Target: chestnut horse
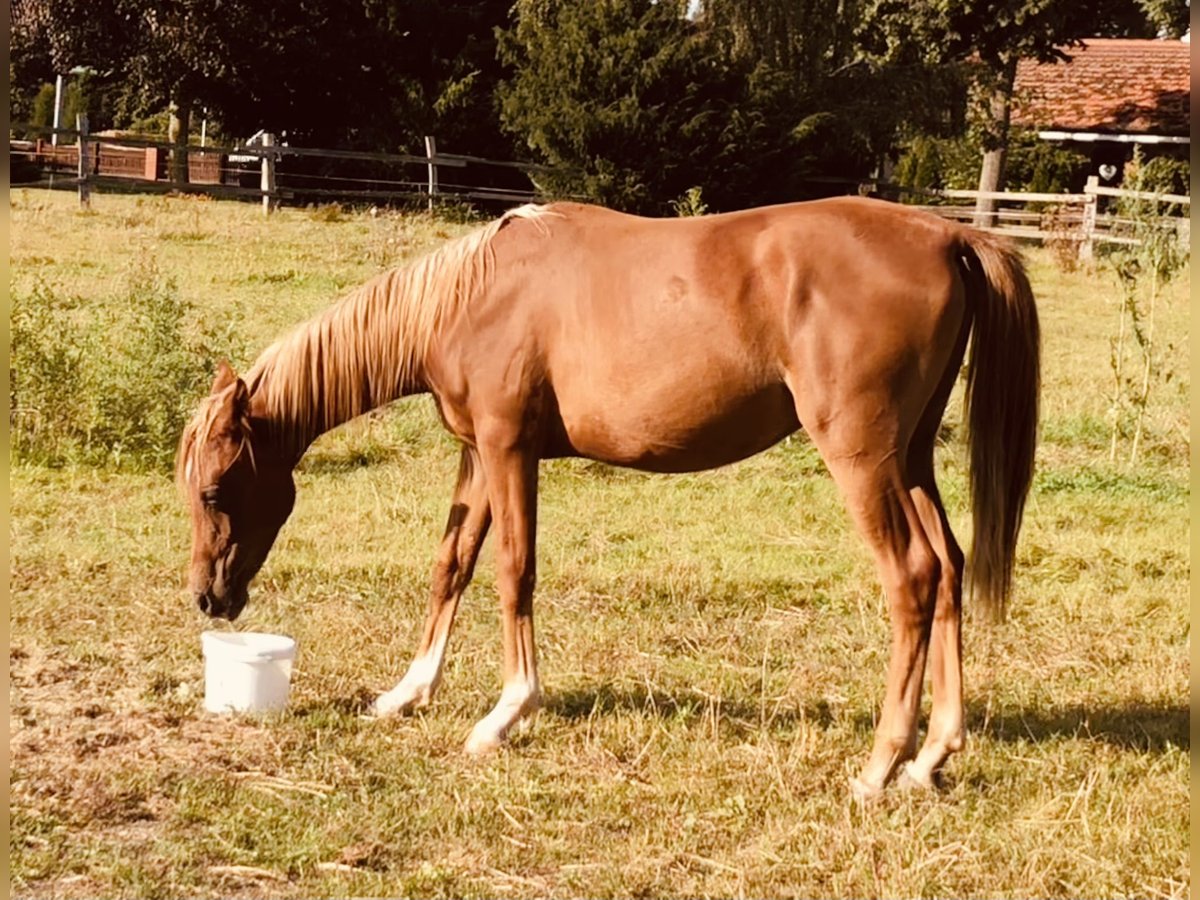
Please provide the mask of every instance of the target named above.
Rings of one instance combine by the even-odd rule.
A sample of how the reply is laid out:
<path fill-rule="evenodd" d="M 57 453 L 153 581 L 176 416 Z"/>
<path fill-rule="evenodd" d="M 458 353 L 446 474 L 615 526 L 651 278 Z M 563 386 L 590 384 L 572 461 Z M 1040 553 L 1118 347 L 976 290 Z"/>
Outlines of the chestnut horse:
<path fill-rule="evenodd" d="M 503 688 L 496 706 L 473 728 L 466 750 L 488 751 L 540 703 L 533 623 L 538 460 L 572 455 L 655 472 L 687 472 L 725 465 L 762 451 L 803 426 L 818 449 L 875 559 L 888 601 L 892 638 L 885 693 L 872 752 L 852 786 L 859 795 L 875 794 L 897 775 L 924 786 L 964 740 L 960 627 L 964 556 L 953 535 L 935 483 L 933 453 L 940 421 L 972 335 L 966 390 L 974 544 L 970 582 L 986 608 L 1000 615 L 1010 588 L 1016 541 L 1033 467 L 1039 387 L 1039 333 L 1034 299 L 1017 253 L 995 237 L 902 206 L 858 198 L 839 198 L 694 218 L 654 221 L 572 202 L 522 207 L 411 265 L 379 275 L 267 349 L 242 379 L 224 364 L 180 443 L 177 477 L 190 502 L 193 533 L 189 588 L 205 614 L 234 619 L 294 502 L 293 468 L 318 434 L 410 393 L 431 392 L 447 429 L 462 442 L 461 462 L 417 654 L 402 679 L 373 705 L 380 716 L 429 704 L 438 685 L 454 616 L 488 529 L 494 530 L 503 645 Z M 931 669 L 932 706 L 926 740 L 916 749 L 925 664 Z"/>

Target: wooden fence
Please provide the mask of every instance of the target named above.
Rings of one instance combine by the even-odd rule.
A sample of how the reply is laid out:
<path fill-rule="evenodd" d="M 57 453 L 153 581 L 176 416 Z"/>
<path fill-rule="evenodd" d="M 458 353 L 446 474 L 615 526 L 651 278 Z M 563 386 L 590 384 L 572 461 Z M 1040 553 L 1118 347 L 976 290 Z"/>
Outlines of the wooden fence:
<path fill-rule="evenodd" d="M 131 137 L 107 138 L 90 135 L 85 117 L 81 117 L 74 129 L 55 129 L 14 122 L 13 130 L 45 135 L 34 140 L 10 140 L 10 161 L 27 160 L 40 176 L 24 186 L 77 186 L 84 204 L 92 189 L 178 191 L 248 199 L 259 198 L 268 213 L 281 202 L 301 202 L 425 200 L 431 209 L 438 203 L 476 201 L 512 204 L 534 201 L 542 197 L 532 176 L 549 170 L 539 165 L 438 152 L 433 137 L 425 138 L 426 156 L 293 147 L 276 143 L 273 135 L 263 134 L 254 144 L 231 147 L 187 147 L 187 181 L 172 181 L 170 157 L 177 147 L 170 143 Z M 72 142 L 54 145 L 45 138 L 52 134 Z"/>
<path fill-rule="evenodd" d="M 880 181 L 851 181 L 843 179 L 817 179 L 826 183 L 852 185 L 858 193 L 899 201 L 903 199 L 915 206 L 953 220 L 970 223 L 984 230 L 1026 240 L 1075 243 L 1081 259 L 1092 259 L 1097 244 L 1133 245 L 1139 242 L 1131 235 L 1133 220 L 1119 214 L 1115 200 L 1131 199 L 1153 204 L 1162 215 L 1164 224 L 1175 229 L 1182 243 L 1190 242 L 1190 197 L 1186 195 L 1143 192 L 1100 186 L 1096 177 L 1091 176 L 1082 193 L 1041 193 L 1037 192 L 915 189 Z M 977 200 L 993 200 L 997 208 L 984 212 L 977 208 Z"/>
<path fill-rule="evenodd" d="M 76 129 L 49 129 L 14 122 L 13 129 L 71 138 L 75 143 L 55 146 L 42 139 L 10 142 L 10 157 L 27 159 L 49 178 L 29 185 L 77 185 L 83 205 L 89 202 L 91 188 L 181 191 L 260 199 L 267 214 L 282 201 L 298 202 L 304 199 L 379 202 L 421 199 L 431 208 L 445 200 L 515 204 L 542 199 L 533 176 L 549 170 L 539 165 L 438 152 L 433 136 L 425 139 L 425 156 L 293 147 L 277 144 L 272 134 L 263 134 L 256 144 L 229 148 L 187 147 L 187 182 L 171 181 L 168 159 L 176 147 L 165 142 L 124 137 L 107 139 L 89 136 L 86 117 L 80 117 Z M 1077 244 L 1079 257 L 1091 258 L 1098 243 L 1133 244 L 1131 221 L 1110 208 L 1114 199 L 1134 198 L 1183 214 L 1163 217 L 1185 242 L 1190 241 L 1190 196 L 1142 193 L 1100 186 L 1093 175 L 1082 193 L 993 192 L 915 189 L 888 182 L 814 177 L 812 183 L 839 190 L 905 201 L 942 216 L 1020 239 Z M 335 175 L 325 169 L 303 168 L 303 162 L 339 161 L 366 171 Z M 481 184 L 464 174 L 469 168 L 508 173 L 508 183 Z M 980 199 L 995 201 L 996 209 L 983 213 L 975 206 Z M 512 186 L 513 177 L 526 184 Z"/>

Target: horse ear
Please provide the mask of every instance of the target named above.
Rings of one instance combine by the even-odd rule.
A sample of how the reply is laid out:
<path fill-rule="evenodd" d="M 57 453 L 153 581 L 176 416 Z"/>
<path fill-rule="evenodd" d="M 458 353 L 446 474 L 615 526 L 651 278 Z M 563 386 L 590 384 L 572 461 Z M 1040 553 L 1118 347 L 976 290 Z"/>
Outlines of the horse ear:
<path fill-rule="evenodd" d="M 235 376 L 233 389 L 231 393 L 230 402 L 231 408 L 235 416 L 240 419 L 248 410 L 249 402 L 249 393 L 248 388 L 243 379 Z"/>
<path fill-rule="evenodd" d="M 225 360 L 221 360 L 218 364 L 215 376 L 210 393 L 215 394 L 219 393 L 227 388 L 237 380 L 237 376 L 229 363 Z"/>
<path fill-rule="evenodd" d="M 212 391 L 213 396 L 227 391 L 228 395 L 220 401 L 222 410 L 221 414 L 226 417 L 231 425 L 237 425 L 244 418 L 249 406 L 249 393 L 248 388 L 244 380 L 237 376 L 231 366 L 223 359 L 219 364 L 213 384 Z"/>

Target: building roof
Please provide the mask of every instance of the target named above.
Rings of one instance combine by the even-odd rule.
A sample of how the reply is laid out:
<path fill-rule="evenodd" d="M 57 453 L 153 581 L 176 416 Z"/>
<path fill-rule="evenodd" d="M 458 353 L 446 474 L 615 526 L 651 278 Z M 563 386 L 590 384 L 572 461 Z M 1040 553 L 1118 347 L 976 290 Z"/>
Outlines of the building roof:
<path fill-rule="evenodd" d="M 1190 130 L 1190 44 L 1180 40 L 1153 40 L 1088 38 L 1082 46 L 1062 48 L 1071 60 L 1043 64 L 1023 59 L 1017 67 L 1012 120 L 1018 125 L 1043 129 L 1138 134 L 1188 135 Z"/>

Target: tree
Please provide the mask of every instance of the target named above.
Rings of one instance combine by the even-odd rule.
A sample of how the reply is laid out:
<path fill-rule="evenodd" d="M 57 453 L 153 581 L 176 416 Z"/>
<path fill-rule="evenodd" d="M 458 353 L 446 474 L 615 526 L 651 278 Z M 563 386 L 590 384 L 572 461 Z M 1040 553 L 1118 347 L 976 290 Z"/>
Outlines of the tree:
<path fill-rule="evenodd" d="M 935 0 L 882 0 L 871 13 L 872 31 L 908 48 L 920 48 L 926 60 L 934 63 L 971 62 L 983 111 L 980 136 L 983 149 L 979 191 L 1002 190 L 1013 88 L 1017 63 L 1021 58 L 1049 62 L 1069 58 L 1069 47 L 1086 37 L 1110 36 L 1149 37 L 1162 30 L 1179 35 L 1187 25 L 1187 0 L 1101 0 L 1085 4 L 1072 0 L 964 0 L 951 4 Z M 977 206 L 977 224 L 991 224 L 996 203 L 981 199 Z"/>
<path fill-rule="evenodd" d="M 417 147 L 425 134 L 436 134 L 442 146 L 468 148 L 471 154 L 507 156 L 512 152 L 512 140 L 500 130 L 495 90 L 504 72 L 497 54 L 497 31 L 508 25 L 512 0 L 473 0 L 469 2 L 446 2 L 442 0 L 369 0 L 367 10 L 374 27 L 382 36 L 386 59 L 379 61 L 402 86 L 408 104 L 404 121 Z"/>
<path fill-rule="evenodd" d="M 770 71 L 784 84 L 795 119 L 792 135 L 800 137 L 821 126 L 810 145 L 824 149 L 819 162 L 824 173 L 863 177 L 872 168 L 881 168 L 900 135 L 910 133 L 946 135 L 961 129 L 966 84 L 959 69 L 925 57 L 903 34 L 882 35 L 874 28 L 874 4 L 868 0 L 706 0 L 700 8 L 700 21 L 727 32 L 730 52 L 749 65 Z"/>
<path fill-rule="evenodd" d="M 178 147 L 172 158 L 172 179 L 186 182 L 186 146 L 192 108 L 231 75 L 232 54 L 229 50 L 236 36 L 253 28 L 252 9 L 247 4 L 194 0 L 171 0 L 165 3 L 146 0 L 116 0 L 102 5 L 77 0 L 25 0 L 20 5 L 22 51 L 40 44 L 55 73 L 83 66 L 105 73 L 122 85 L 127 101 L 170 105 L 172 112 L 171 138 Z"/>
<path fill-rule="evenodd" d="M 739 52 L 737 35 L 725 22 L 702 16 L 696 21 L 685 17 L 685 4 L 647 0 L 610 0 L 586 5 L 549 0 L 525 0 L 516 6 L 516 26 L 501 37 L 500 51 L 514 75 L 501 88 L 501 119 L 504 127 L 523 139 L 536 156 L 561 172 L 546 179 L 547 188 L 631 210 L 661 213 L 693 187 L 701 187 L 703 200 L 712 210 L 730 209 L 805 196 L 804 177 L 820 172 L 863 169 L 870 156 L 861 132 L 843 128 L 836 107 L 840 99 L 796 90 L 786 67 Z"/>
<path fill-rule="evenodd" d="M 117 0 L 94 7 L 79 0 L 14 0 L 13 72 L 26 108 L 44 81 L 74 66 L 88 65 L 99 71 L 98 86 L 113 90 L 112 118 L 125 124 L 171 107 L 171 139 L 185 144 L 194 110 L 200 106 L 230 134 L 247 134 L 262 129 L 288 134 L 292 142 L 366 149 L 419 149 L 424 134 L 437 134 L 444 143 L 482 155 L 508 155 L 512 144 L 499 128 L 493 89 L 503 70 L 496 56 L 496 28 L 507 23 L 509 0 L 443 3 L 432 0 L 300 0 L 294 3 L 269 3 L 264 0 L 169 0 Z"/>

